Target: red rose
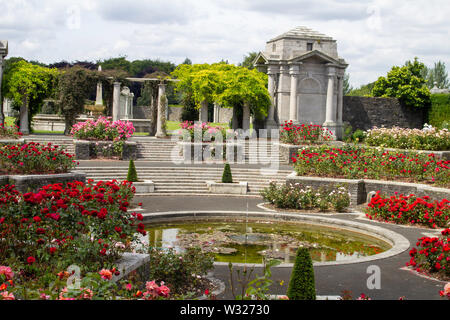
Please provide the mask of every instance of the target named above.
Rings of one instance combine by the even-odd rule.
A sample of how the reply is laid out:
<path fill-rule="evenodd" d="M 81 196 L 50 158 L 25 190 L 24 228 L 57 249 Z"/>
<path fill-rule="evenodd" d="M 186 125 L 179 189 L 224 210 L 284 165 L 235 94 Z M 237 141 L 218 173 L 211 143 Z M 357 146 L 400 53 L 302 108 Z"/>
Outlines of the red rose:
<path fill-rule="evenodd" d="M 33 256 L 29 256 L 27 259 L 27 263 L 30 265 L 34 263 L 36 260 Z"/>

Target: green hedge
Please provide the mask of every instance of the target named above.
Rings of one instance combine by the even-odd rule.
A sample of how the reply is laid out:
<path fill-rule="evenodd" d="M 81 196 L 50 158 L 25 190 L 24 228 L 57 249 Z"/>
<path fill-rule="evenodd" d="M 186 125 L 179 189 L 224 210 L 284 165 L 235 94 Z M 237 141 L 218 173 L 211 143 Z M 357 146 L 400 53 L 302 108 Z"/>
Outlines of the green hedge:
<path fill-rule="evenodd" d="M 450 94 L 431 94 L 431 105 L 430 109 L 428 113 L 428 123 L 435 127 L 441 128 L 446 121 L 447 123 L 447 127 L 450 122 Z"/>

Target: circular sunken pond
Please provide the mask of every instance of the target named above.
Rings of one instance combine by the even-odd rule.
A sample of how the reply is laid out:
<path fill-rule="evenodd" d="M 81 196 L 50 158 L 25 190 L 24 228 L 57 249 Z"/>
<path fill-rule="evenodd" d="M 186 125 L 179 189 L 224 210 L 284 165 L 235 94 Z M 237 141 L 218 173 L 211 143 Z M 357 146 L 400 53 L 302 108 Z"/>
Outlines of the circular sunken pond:
<path fill-rule="evenodd" d="M 229 221 L 222 220 L 170 222 L 166 223 L 153 223 L 147 227 L 149 245 L 160 248 L 173 248 L 179 252 L 189 247 L 200 247 L 203 251 L 214 253 L 216 262 L 250 263 L 262 263 L 264 258 L 278 259 L 288 264 L 294 262 L 297 248 L 304 247 L 309 249 L 313 262 L 344 262 L 375 255 L 389 250 L 392 246 L 387 242 L 377 237 L 343 228 L 302 222 L 264 221 L 255 220 L 247 221 L 238 219 Z"/>

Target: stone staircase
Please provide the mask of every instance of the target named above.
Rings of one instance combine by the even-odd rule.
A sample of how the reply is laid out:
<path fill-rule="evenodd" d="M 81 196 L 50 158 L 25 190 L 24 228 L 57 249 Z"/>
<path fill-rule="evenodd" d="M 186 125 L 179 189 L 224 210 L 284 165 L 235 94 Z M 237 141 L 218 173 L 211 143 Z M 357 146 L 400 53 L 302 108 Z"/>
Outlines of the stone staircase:
<path fill-rule="evenodd" d="M 154 137 L 134 137 L 130 140 L 137 143 L 137 159 L 152 162 L 182 162 L 183 158 L 179 153 L 179 149 L 177 146 L 178 140 L 172 139 L 158 139 Z M 259 140 L 256 146 L 256 148 L 247 141 L 246 140 L 244 150 L 246 162 L 244 163 L 253 163 L 250 161 L 257 161 L 255 163 L 266 165 L 273 162 L 287 163 L 287 160 L 278 151 L 278 154 L 272 154 L 272 144 L 266 140 Z M 70 137 L 51 135 L 31 135 L 24 138 L 27 142 L 32 141 L 44 144 L 50 142 L 64 147 L 68 153 L 74 153 L 75 149 L 72 137 Z"/>
<path fill-rule="evenodd" d="M 136 163 L 139 180 L 152 180 L 155 184 L 155 194 L 164 194 L 168 195 L 177 194 L 198 194 L 207 195 L 208 191 L 206 183 L 207 180 L 220 181 L 223 173 L 223 167 L 214 168 L 202 166 L 200 167 L 139 167 L 139 161 Z M 254 196 L 259 195 L 261 190 L 269 185 L 271 181 L 279 183 L 285 183 L 287 175 L 293 171 L 287 170 L 280 170 L 274 175 L 263 175 L 259 169 L 235 168 L 232 167 L 233 182 L 248 181 L 248 195 Z M 126 179 L 127 171 L 127 167 L 84 167 L 77 170 L 87 173 L 87 179 L 92 179 L 95 181 L 116 179 L 120 181 Z"/>
<path fill-rule="evenodd" d="M 47 145 L 49 142 L 53 145 L 57 145 L 63 147 L 66 151 L 67 152 L 73 154 L 75 153 L 75 147 L 73 141 L 74 140 L 70 137 L 51 135 L 45 136 L 47 135 L 32 135 L 28 136 L 23 137 L 27 143 L 32 141 L 40 144 Z"/>
<path fill-rule="evenodd" d="M 158 139 L 154 138 L 138 139 L 133 138 L 133 141 L 137 142 L 138 159 L 154 162 L 170 162 L 173 160 L 178 161 L 182 161 L 183 159 L 179 153 L 179 149 L 177 146 L 177 140 L 167 139 Z M 244 149 L 246 164 L 252 159 L 258 163 L 267 164 L 276 161 L 283 163 L 287 163 L 287 159 L 280 154 L 271 154 L 271 144 L 265 140 L 259 140 L 256 148 L 249 145 L 248 141 L 246 141 Z"/>

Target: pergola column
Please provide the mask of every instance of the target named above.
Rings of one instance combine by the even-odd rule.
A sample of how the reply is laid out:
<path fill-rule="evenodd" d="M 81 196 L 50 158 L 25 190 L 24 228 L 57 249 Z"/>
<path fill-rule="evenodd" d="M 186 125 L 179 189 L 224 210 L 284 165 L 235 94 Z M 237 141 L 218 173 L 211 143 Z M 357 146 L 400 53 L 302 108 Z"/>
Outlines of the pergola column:
<path fill-rule="evenodd" d="M 208 121 L 208 102 L 205 100 L 204 99 L 201 103 L 201 107 L 199 111 L 199 121 L 203 123 L 209 122 Z"/>
<path fill-rule="evenodd" d="M 249 130 L 250 128 L 250 109 L 247 103 L 244 103 L 243 110 L 242 128 L 244 130 Z"/>
<path fill-rule="evenodd" d="M 218 103 L 214 102 L 214 117 L 213 122 L 215 123 L 219 123 L 220 119 L 220 105 Z"/>
<path fill-rule="evenodd" d="M 120 91 L 121 83 L 119 82 L 114 82 L 113 85 L 113 97 L 112 116 L 112 120 L 115 121 L 119 120 L 120 112 Z"/>
<path fill-rule="evenodd" d="M 155 136 L 158 137 L 162 137 L 166 136 L 165 132 L 163 130 L 163 109 L 165 105 L 163 107 L 162 98 L 164 95 L 165 97 L 166 88 L 166 84 L 161 82 L 158 86 L 158 97 L 157 118 L 157 131 Z"/>
<path fill-rule="evenodd" d="M 20 107 L 20 114 L 19 127 L 19 131 L 23 134 L 29 134 L 29 126 L 28 107 L 28 97 L 24 97 L 22 104 Z"/>
<path fill-rule="evenodd" d="M 298 121 L 299 119 L 297 112 L 297 90 L 298 82 L 299 70 L 299 66 L 297 65 L 291 65 L 290 68 L 291 83 L 290 98 L 290 100 L 289 119 L 293 121 Z"/>

